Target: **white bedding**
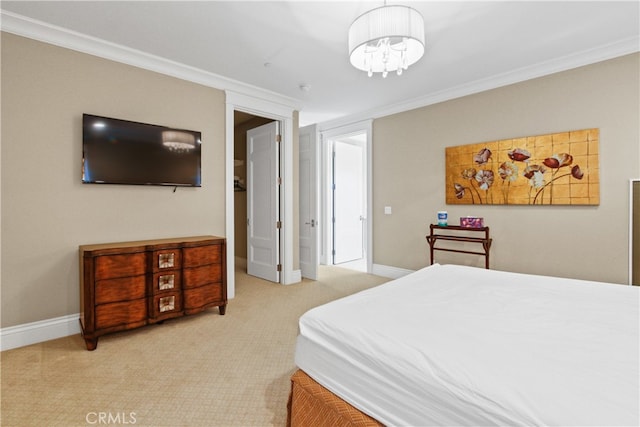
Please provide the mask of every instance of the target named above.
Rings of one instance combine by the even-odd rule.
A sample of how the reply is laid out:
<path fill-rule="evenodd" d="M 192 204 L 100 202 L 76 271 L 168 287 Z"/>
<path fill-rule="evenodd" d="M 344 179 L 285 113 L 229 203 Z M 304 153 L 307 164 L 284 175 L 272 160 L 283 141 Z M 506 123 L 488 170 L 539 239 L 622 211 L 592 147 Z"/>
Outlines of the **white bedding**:
<path fill-rule="evenodd" d="M 407 426 L 499 425 L 592 426 L 640 425 L 640 336 L 639 325 L 640 288 L 628 286 L 503 272 L 469 267 L 436 264 L 382 285 L 310 310 L 300 318 L 295 360 L 298 367 L 335 394 L 386 425 Z"/>

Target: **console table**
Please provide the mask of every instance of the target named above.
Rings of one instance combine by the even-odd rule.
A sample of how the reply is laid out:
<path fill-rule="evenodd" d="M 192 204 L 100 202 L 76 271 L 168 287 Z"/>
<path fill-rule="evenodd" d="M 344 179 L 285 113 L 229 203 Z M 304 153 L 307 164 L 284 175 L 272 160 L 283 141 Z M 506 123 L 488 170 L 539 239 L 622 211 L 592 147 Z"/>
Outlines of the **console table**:
<path fill-rule="evenodd" d="M 475 228 L 449 225 L 447 226 L 441 226 L 434 224 L 430 224 L 430 234 L 426 236 L 428 242 L 430 247 L 430 263 L 434 264 L 434 251 L 445 251 L 485 256 L 485 268 L 489 270 L 489 253 L 492 241 L 489 235 L 489 227 Z M 438 240 L 461 242 L 465 242 L 478 243 L 482 245 L 482 251 L 472 251 L 457 249 L 439 247 L 435 247 Z M 470 232 L 483 233 L 485 236 L 472 236 L 465 232 Z"/>
<path fill-rule="evenodd" d="M 219 307 L 219 313 L 224 316 L 227 305 L 225 247 L 226 242 L 224 238 L 213 236 L 190 237 L 85 245 L 79 246 L 80 264 L 80 326 L 88 350 L 96 350 L 98 338 L 104 334 L 131 329 L 198 312 L 210 307 Z"/>

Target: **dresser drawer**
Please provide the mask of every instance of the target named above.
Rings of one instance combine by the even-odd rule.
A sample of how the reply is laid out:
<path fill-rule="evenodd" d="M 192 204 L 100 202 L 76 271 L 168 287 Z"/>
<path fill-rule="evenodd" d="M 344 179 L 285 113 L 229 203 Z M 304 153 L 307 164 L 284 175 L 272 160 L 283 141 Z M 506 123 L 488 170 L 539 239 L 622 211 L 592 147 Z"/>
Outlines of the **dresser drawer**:
<path fill-rule="evenodd" d="M 219 282 L 222 280 L 222 268 L 221 264 L 213 264 L 195 268 L 184 269 L 183 274 L 183 287 L 184 289 L 202 286 L 208 283 Z"/>
<path fill-rule="evenodd" d="M 155 294 L 170 291 L 175 291 L 181 289 L 182 276 L 180 270 L 176 270 L 172 271 L 168 271 L 153 274 L 152 289 L 152 293 Z"/>
<path fill-rule="evenodd" d="M 182 301 L 180 293 L 169 293 L 167 294 L 157 295 L 153 297 L 153 302 L 152 315 L 156 318 L 164 316 L 182 312 Z"/>
<path fill-rule="evenodd" d="M 196 288 L 184 290 L 184 306 L 185 310 L 203 307 L 208 304 L 224 302 L 223 301 L 222 283 L 216 283 Z"/>
<path fill-rule="evenodd" d="M 182 252 L 180 248 L 169 249 L 157 250 L 152 252 L 152 267 L 154 272 L 164 271 L 162 270 L 180 269 L 182 265 Z"/>
<path fill-rule="evenodd" d="M 217 244 L 215 245 L 210 245 L 183 249 L 184 253 L 184 267 L 195 267 L 210 264 L 220 264 L 222 259 L 222 245 Z"/>
<path fill-rule="evenodd" d="M 141 276 L 127 277 L 115 279 L 100 280 L 95 283 L 95 305 L 103 304 L 107 303 L 132 300 L 145 297 L 146 293 L 146 276 Z"/>
<path fill-rule="evenodd" d="M 99 337 L 106 334 L 164 322 L 165 320 L 199 312 L 213 306 L 218 306 L 220 315 L 225 315 L 227 301 L 226 278 L 226 243 L 224 238 L 213 236 L 195 236 L 180 238 L 169 238 L 123 242 L 89 244 L 79 246 L 80 288 L 80 324 L 82 336 L 88 350 L 96 350 Z M 186 300 L 189 304 L 189 310 L 185 305 Z"/>
<path fill-rule="evenodd" d="M 99 256 L 95 258 L 95 280 L 133 276 L 141 275 L 145 273 L 146 265 L 146 253 L 133 253 L 135 254 L 111 255 Z"/>
<path fill-rule="evenodd" d="M 136 323 L 145 324 L 147 317 L 147 298 L 137 300 L 105 304 L 97 306 L 95 311 L 96 315 L 96 328 L 105 328 Z"/>

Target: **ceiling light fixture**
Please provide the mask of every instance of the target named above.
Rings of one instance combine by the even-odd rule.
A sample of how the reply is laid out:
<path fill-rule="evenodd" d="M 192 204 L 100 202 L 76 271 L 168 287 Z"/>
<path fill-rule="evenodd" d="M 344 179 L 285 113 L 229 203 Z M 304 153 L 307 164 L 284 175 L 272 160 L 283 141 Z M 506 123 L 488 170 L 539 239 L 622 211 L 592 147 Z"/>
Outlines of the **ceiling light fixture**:
<path fill-rule="evenodd" d="M 424 20 L 421 14 L 416 10 L 407 6 L 397 5 L 386 6 L 386 1 L 384 6 L 369 11 L 358 17 L 352 24 L 349 30 L 349 42 L 350 62 L 356 68 L 367 72 L 369 77 L 378 72 L 385 78 L 389 72 L 395 71 L 399 75 L 411 65 L 415 63 L 423 56 L 425 43 Z"/>

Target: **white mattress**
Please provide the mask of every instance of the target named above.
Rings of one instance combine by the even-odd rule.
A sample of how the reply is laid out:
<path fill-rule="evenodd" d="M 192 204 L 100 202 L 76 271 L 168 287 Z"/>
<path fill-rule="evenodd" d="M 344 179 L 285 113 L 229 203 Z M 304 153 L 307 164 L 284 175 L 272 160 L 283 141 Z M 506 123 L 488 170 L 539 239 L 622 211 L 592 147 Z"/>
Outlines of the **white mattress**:
<path fill-rule="evenodd" d="M 399 279 L 313 309 L 300 318 L 295 360 L 298 367 L 335 394 L 386 425 L 409 426 L 485 425 L 605 426 L 640 425 L 640 338 L 639 323 L 640 289 L 636 287 L 511 273 L 452 265 L 433 265 Z"/>

